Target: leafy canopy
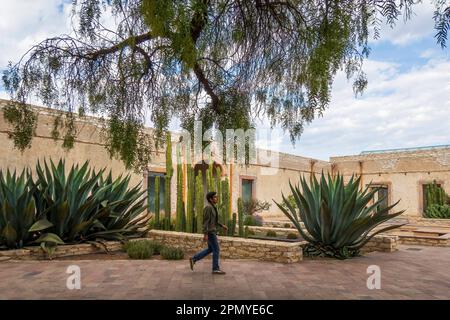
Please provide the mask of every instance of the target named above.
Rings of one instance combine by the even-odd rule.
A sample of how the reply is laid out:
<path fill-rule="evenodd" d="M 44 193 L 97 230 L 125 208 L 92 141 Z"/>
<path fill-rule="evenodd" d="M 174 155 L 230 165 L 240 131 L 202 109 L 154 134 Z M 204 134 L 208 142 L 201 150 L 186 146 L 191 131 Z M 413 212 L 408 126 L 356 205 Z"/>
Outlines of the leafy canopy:
<path fill-rule="evenodd" d="M 288 131 L 293 142 L 300 137 L 305 124 L 320 116 L 329 103 L 332 84 L 337 71 L 342 68 L 354 82 L 355 93 L 361 93 L 368 84 L 361 66 L 370 53 L 368 42 L 370 30 L 378 37 L 383 19 L 393 26 L 401 15 L 408 20 L 417 1 L 409 0 L 345 0 L 286 0 L 280 1 L 262 0 L 73 0 L 74 36 L 65 35 L 45 40 L 35 46 L 16 64 L 11 63 L 2 80 L 15 103 L 5 109 L 5 117 L 13 126 L 11 137 L 17 147 L 23 150 L 30 146 L 37 118 L 25 104 L 30 95 L 36 94 L 46 106 L 68 112 L 55 119 L 53 134 L 56 139 L 63 133 L 64 147 L 72 148 L 77 131 L 73 113 L 98 115 L 104 118 L 105 137 L 110 154 L 123 160 L 128 167 L 145 165 L 149 158 L 149 150 L 157 145 L 171 118 L 179 117 L 183 128 L 191 129 L 195 120 L 202 119 L 204 128 L 251 128 L 256 117 L 267 117 L 273 126 L 277 125 Z M 445 0 L 435 0 L 436 11 L 434 16 L 437 42 L 445 48 L 450 18 L 450 8 Z M 145 115 L 149 116 L 156 130 L 154 136 L 143 131 Z M 107 15 L 115 19 L 114 28 L 105 26 L 104 19 Z"/>

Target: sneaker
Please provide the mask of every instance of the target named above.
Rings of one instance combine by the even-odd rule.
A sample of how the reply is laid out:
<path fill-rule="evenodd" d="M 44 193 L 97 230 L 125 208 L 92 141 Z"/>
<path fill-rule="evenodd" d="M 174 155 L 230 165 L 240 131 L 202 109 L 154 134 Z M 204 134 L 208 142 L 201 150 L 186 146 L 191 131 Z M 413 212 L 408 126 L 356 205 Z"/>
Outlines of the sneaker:
<path fill-rule="evenodd" d="M 215 270 L 211 273 L 214 274 L 224 275 L 227 273 L 221 270 Z"/>
<path fill-rule="evenodd" d="M 194 262 L 193 258 L 190 258 L 189 261 L 190 263 L 190 267 L 193 272 L 194 270 L 194 266 L 195 262 Z"/>

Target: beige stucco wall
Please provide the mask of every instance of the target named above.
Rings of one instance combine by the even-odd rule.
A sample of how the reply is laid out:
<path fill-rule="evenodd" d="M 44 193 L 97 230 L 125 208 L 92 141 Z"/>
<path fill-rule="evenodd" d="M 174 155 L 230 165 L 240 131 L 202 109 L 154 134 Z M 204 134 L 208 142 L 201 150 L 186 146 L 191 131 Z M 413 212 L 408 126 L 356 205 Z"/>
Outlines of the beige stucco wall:
<path fill-rule="evenodd" d="M 450 147 L 442 149 L 362 155 L 330 158 L 330 162 L 282 153 L 277 153 L 277 159 L 269 169 L 266 165 L 233 166 L 231 176 L 230 165 L 222 165 L 223 172 L 231 178 L 233 194 L 233 211 L 237 211 L 237 199 L 242 193 L 240 182 L 242 178 L 255 178 L 254 197 L 272 203 L 270 212 L 264 212 L 262 216 L 285 218 L 272 200 L 281 201 L 281 193 L 290 194 L 289 181 L 297 184 L 301 175 L 309 179 L 311 171 L 318 175 L 322 172 L 343 173 L 347 181 L 352 174 L 363 174 L 363 186 L 371 182 L 386 184 L 390 187 L 390 203 L 401 200 L 397 209 L 406 211 L 405 215 L 412 217 L 422 216 L 422 183 L 428 183 L 436 180 L 441 183 L 446 192 L 450 194 Z M 28 166 L 33 169 L 38 159 L 49 158 L 55 159 L 64 158 L 67 164 L 80 163 L 89 160 L 93 167 L 111 169 L 114 176 L 121 174 L 131 174 L 131 184 L 142 183 L 143 188 L 146 188 L 147 173 L 126 170 L 121 161 L 116 159 L 110 159 L 100 135 L 101 127 L 98 118 L 88 117 L 77 122 L 79 132 L 73 149 L 69 151 L 63 150 L 61 140 L 54 141 L 50 136 L 54 117 L 52 110 L 39 107 L 39 120 L 32 147 L 22 152 L 15 149 L 7 134 L 10 129 L 3 119 L 2 108 L 8 101 L 0 99 L 0 145 L 2 149 L 0 156 L 0 166 L 3 170 L 8 167 L 20 170 Z M 148 167 L 149 171 L 165 172 L 165 150 L 152 153 L 152 160 Z M 174 174 L 171 185 L 172 197 L 172 213 L 176 210 L 176 153 L 173 149 Z M 174 133 L 172 141 L 177 141 L 178 137 Z M 150 128 L 147 133 L 152 133 Z"/>
<path fill-rule="evenodd" d="M 68 151 L 62 148 L 62 139 L 54 140 L 51 136 L 51 131 L 53 127 L 54 115 L 54 111 L 45 108 L 34 106 L 35 110 L 39 111 L 36 131 L 36 135 L 33 139 L 32 146 L 22 152 L 14 148 L 13 141 L 8 138 L 8 133 L 11 127 L 4 121 L 2 109 L 9 101 L 0 99 L 0 144 L 2 151 L 0 154 L 0 168 L 4 170 L 7 168 L 21 170 L 28 167 L 34 171 L 34 167 L 38 160 L 51 159 L 56 162 L 61 158 L 65 159 L 67 168 L 76 163 L 80 164 L 88 160 L 93 168 L 98 169 L 106 167 L 116 177 L 121 174 L 131 176 L 130 185 L 142 184 L 142 188 L 146 188 L 147 184 L 146 177 L 146 172 L 136 172 L 133 170 L 127 170 L 121 161 L 117 159 L 111 159 L 105 147 L 104 142 L 101 137 L 101 123 L 97 118 L 91 117 L 76 120 L 76 125 L 78 132 L 77 137 L 74 144 L 74 148 Z M 150 170 L 165 170 L 165 154 L 164 150 L 152 153 L 152 163 L 148 165 Z M 174 164 L 174 175 L 171 186 L 172 194 L 176 193 L 176 167 Z M 176 197 L 172 196 L 172 211 L 175 211 L 176 206 Z M 175 163 L 175 152 L 173 152 L 173 163 Z M 153 132 L 148 128 L 148 134 Z M 174 135 L 173 140 L 178 139 Z"/>
<path fill-rule="evenodd" d="M 422 184 L 430 183 L 434 180 L 440 183 L 446 192 L 450 194 L 450 148 L 440 148 L 436 149 L 396 152 L 339 157 L 333 157 L 330 159 L 336 170 L 346 175 L 346 179 L 353 173 L 359 173 L 362 165 L 363 181 L 365 187 L 369 182 L 389 185 L 389 201 L 391 204 L 399 200 L 401 201 L 396 208 L 398 210 L 406 210 L 405 215 L 415 217 L 422 216 Z"/>
<path fill-rule="evenodd" d="M 254 165 L 238 167 L 234 172 L 233 179 L 233 190 L 235 190 L 235 197 L 242 196 L 242 190 L 240 182 L 242 178 L 248 178 L 255 179 L 254 188 L 254 197 L 259 200 L 265 200 L 272 204 L 269 211 L 260 214 L 264 217 L 275 217 L 284 218 L 283 212 L 274 204 L 273 199 L 278 202 L 282 202 L 282 192 L 286 197 L 291 193 L 289 185 L 289 180 L 294 185 L 299 183 L 301 175 L 309 179 L 312 172 L 319 175 L 323 169 L 326 174 L 331 168 L 329 163 L 324 161 L 282 153 L 278 153 L 277 162 L 270 170 L 263 166 Z M 234 203 L 234 210 L 236 210 L 236 203 Z"/>

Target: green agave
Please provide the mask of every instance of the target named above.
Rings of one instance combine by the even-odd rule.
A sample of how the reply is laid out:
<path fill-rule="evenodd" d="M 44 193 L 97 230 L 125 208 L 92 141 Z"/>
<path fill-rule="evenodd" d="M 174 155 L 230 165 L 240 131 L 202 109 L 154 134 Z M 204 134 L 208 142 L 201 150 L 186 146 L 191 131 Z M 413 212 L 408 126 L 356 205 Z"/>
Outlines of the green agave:
<path fill-rule="evenodd" d="M 149 229 L 149 223 L 150 217 L 147 213 L 146 198 L 144 196 L 147 191 L 141 189 L 141 185 L 139 184 L 131 188 L 129 187 L 130 177 L 129 175 L 123 178 L 121 174 L 116 180 L 113 180 L 110 172 L 105 181 L 100 176 L 100 184 L 94 188 L 94 193 L 100 198 L 104 200 L 100 204 L 106 208 L 107 215 L 102 215 L 96 222 L 94 228 L 98 230 L 89 237 L 98 237 L 110 240 L 121 240 L 142 237 Z"/>
<path fill-rule="evenodd" d="M 81 166 L 72 166 L 66 175 L 65 163 L 62 159 L 55 165 L 50 159 L 50 165 L 44 160 L 43 166 L 38 162 L 36 169 L 36 182 L 30 172 L 25 170 L 18 176 L 8 170 L 5 175 L 0 169 L 0 245 L 9 248 L 20 248 L 26 245 L 39 244 L 50 255 L 58 244 L 85 242 L 94 242 L 101 243 L 100 239 L 125 241 L 126 239 L 140 237 L 148 231 L 148 222 L 150 218 L 146 213 L 145 199 L 144 195 L 146 191 L 141 189 L 140 185 L 129 188 L 130 176 L 122 177 L 113 180 L 111 172 L 104 178 L 104 168 L 97 173 L 89 168 L 90 163 L 86 162 Z"/>
<path fill-rule="evenodd" d="M 361 176 L 356 179 L 353 175 L 349 182 L 344 186 L 343 176 L 338 174 L 335 178 L 329 175 L 327 180 L 322 172 L 320 182 L 313 176 L 310 187 L 303 176 L 300 180 L 302 191 L 299 185 L 293 187 L 290 182 L 290 188 L 298 209 L 294 208 L 286 197 L 282 195 L 283 202 L 281 204 L 274 201 L 280 209 L 293 223 L 301 235 L 308 243 L 304 249 L 305 254 L 328 256 L 344 259 L 349 257 L 358 255 L 361 248 L 376 234 L 402 226 L 400 225 L 393 225 L 374 230 L 380 224 L 400 215 L 403 211 L 390 214 L 389 211 L 399 203 L 383 208 L 379 207 L 383 200 L 382 198 L 370 205 L 378 189 L 371 190 L 367 186 L 363 191 L 359 190 Z M 301 226 L 301 220 L 304 224 L 304 230 Z"/>
<path fill-rule="evenodd" d="M 32 192 L 33 187 L 30 174 L 24 170 L 18 177 L 15 171 L 11 174 L 8 168 L 5 175 L 0 169 L 0 245 L 5 245 L 9 248 L 21 248 L 28 243 L 33 240 L 33 235 L 28 231 L 37 220 L 36 211 L 36 203 L 33 197 Z"/>
<path fill-rule="evenodd" d="M 129 189 L 130 176 L 124 177 L 120 176 L 114 181 L 110 172 L 105 180 L 102 175 L 106 169 L 102 169 L 97 173 L 93 170 L 88 169 L 89 164 L 87 160 L 81 167 L 77 165 L 72 167 L 66 176 L 64 160 L 60 160 L 57 165 L 50 161 L 50 168 L 45 160 L 43 168 L 39 162 L 36 168 L 38 179 L 35 185 L 35 195 L 38 200 L 39 206 L 51 224 L 47 232 L 58 235 L 64 242 L 74 243 L 92 239 L 121 240 L 131 237 L 139 237 L 147 231 L 149 216 L 143 213 L 146 209 L 144 195 L 146 191 L 141 191 L 139 185 Z"/>

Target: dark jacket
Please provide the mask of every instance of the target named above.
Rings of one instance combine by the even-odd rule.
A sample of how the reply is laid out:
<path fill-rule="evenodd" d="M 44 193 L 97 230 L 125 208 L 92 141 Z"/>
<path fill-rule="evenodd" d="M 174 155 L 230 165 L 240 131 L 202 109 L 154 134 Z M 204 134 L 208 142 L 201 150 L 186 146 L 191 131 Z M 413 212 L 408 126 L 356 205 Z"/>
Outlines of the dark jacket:
<path fill-rule="evenodd" d="M 218 212 L 216 207 L 211 204 L 209 204 L 204 207 L 203 212 L 203 233 L 217 232 L 219 227 L 220 227 L 219 218 Z"/>

